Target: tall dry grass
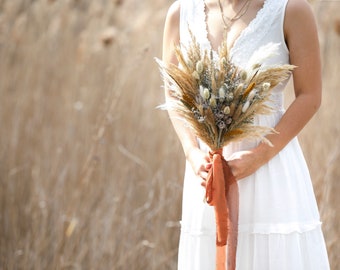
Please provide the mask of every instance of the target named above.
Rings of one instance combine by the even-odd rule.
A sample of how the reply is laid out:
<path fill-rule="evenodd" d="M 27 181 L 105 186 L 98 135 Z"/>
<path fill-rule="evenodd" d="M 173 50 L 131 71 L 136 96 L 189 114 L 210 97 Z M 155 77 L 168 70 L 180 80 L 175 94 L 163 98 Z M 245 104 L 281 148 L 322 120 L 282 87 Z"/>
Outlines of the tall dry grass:
<path fill-rule="evenodd" d="M 176 269 L 183 168 L 184 159 L 178 142 L 166 114 L 154 108 L 163 101 L 160 76 L 152 57 L 160 56 L 163 22 L 170 0 L 144 1 L 122 0 L 103 1 L 49 0 L 2 0 L 0 4 L 0 209 L 0 269 Z M 339 268 L 338 250 L 339 220 L 336 212 L 339 207 L 339 141 L 338 80 L 336 72 L 339 68 L 339 37 L 333 27 L 337 15 L 327 16 L 327 21 L 320 20 L 324 66 L 324 101 L 322 109 L 300 136 L 313 178 L 322 216 L 325 222 L 324 229 L 333 269 Z M 322 1 L 314 4 L 318 18 L 323 18 L 338 3 Z"/>
<path fill-rule="evenodd" d="M 0 198 L 1 206 L 0 253 L 1 269 L 173 269 L 176 253 L 178 211 L 180 200 L 181 184 L 175 172 L 181 169 L 181 160 L 174 158 L 180 150 L 169 130 L 166 115 L 159 113 L 154 109 L 162 100 L 158 71 L 151 57 L 160 54 L 161 25 L 156 25 L 164 14 L 164 9 L 158 10 L 162 3 L 115 2 L 111 1 L 17 1 L 1 2 L 1 62 L 0 66 L 1 102 L 0 118 L 1 128 Z M 108 37 L 102 36 L 108 32 Z"/>

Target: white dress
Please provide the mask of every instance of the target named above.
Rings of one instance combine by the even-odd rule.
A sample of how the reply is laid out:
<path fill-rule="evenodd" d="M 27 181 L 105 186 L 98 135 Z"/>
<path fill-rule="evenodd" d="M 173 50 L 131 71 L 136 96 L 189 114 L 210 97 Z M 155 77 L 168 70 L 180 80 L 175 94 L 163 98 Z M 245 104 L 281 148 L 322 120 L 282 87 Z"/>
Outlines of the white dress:
<path fill-rule="evenodd" d="M 239 229 L 236 260 L 237 270 L 324 270 L 329 269 L 327 253 L 321 227 L 321 223 L 314 193 L 308 169 L 297 139 L 295 137 L 284 149 L 265 165 L 252 175 L 238 182 L 239 190 Z M 215 221 L 213 207 L 203 202 L 204 190 L 187 161 L 185 174 L 183 196 L 181 230 L 178 260 L 178 270 L 215 270 Z M 288 0 L 265 0 L 263 7 L 259 11 L 256 17 L 241 34 L 231 50 L 232 59 L 239 66 L 246 67 L 249 59 L 257 48 L 270 42 L 279 43 L 279 54 L 270 59 L 266 64 L 280 64 L 289 63 L 289 52 L 284 42 L 283 25 L 286 4 Z M 181 43 L 185 45 L 189 40 L 188 25 L 203 48 L 211 49 L 211 45 L 207 37 L 207 30 L 204 0 L 181 0 L 180 25 L 180 35 Z M 286 85 L 286 81 L 274 89 L 273 98 L 276 112 L 268 116 L 260 116 L 255 119 L 256 124 L 274 127 L 284 113 L 283 100 L 283 91 Z M 236 151 L 249 149 L 254 147 L 257 143 L 242 142 L 231 144 L 224 148 L 223 153 L 226 158 Z M 207 147 L 201 142 L 201 147 L 208 151 Z"/>

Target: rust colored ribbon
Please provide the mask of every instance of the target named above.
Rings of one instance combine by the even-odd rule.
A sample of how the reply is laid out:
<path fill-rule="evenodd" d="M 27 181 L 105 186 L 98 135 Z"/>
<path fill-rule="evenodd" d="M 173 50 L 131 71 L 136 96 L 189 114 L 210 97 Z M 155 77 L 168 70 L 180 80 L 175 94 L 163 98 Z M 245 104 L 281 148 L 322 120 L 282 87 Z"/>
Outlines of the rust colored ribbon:
<path fill-rule="evenodd" d="M 236 266 L 237 233 L 238 231 L 238 188 L 237 183 L 227 163 L 222 154 L 222 149 L 217 150 L 209 153 L 212 164 L 211 168 L 209 171 L 206 183 L 206 200 L 209 205 L 214 206 L 216 225 L 216 270 L 235 270 Z"/>

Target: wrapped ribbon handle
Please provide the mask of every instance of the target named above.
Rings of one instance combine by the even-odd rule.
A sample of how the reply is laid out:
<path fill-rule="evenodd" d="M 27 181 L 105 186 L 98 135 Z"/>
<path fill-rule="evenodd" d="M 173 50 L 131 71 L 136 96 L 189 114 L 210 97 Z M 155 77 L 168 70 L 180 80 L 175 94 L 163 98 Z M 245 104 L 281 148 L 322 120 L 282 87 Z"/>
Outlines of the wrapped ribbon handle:
<path fill-rule="evenodd" d="M 222 149 L 209 152 L 210 159 L 212 163 L 212 166 L 208 173 L 206 184 L 206 200 L 208 204 L 214 207 L 216 224 L 216 270 L 223 270 L 227 269 L 234 270 L 236 266 L 237 232 L 238 232 L 238 188 L 236 180 L 232 173 L 230 168 L 222 153 Z"/>

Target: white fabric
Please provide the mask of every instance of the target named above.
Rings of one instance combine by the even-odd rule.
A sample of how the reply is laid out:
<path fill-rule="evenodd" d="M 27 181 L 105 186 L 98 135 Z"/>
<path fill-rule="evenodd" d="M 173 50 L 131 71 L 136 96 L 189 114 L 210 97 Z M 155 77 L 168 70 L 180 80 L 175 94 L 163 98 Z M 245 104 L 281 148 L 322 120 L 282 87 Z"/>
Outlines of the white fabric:
<path fill-rule="evenodd" d="M 308 169 L 297 139 L 295 137 L 282 151 L 254 174 L 238 182 L 239 188 L 239 231 L 237 253 L 237 270 L 324 270 L 329 269 L 328 259 L 322 232 L 318 210 Z M 184 182 L 181 231 L 178 260 L 178 270 L 215 270 L 215 221 L 213 208 L 203 202 L 204 190 L 189 163 L 187 163 Z M 289 63 L 289 52 L 284 42 L 283 25 L 286 4 L 288 0 L 266 0 L 263 7 L 236 41 L 231 51 L 232 59 L 237 65 L 246 68 L 248 61 L 259 47 L 264 46 L 269 43 L 278 43 L 280 53 L 265 63 L 269 65 Z M 188 31 L 188 25 L 203 48 L 212 49 L 208 39 L 205 14 L 205 5 L 203 0 L 181 0 L 180 27 L 180 35 L 181 43 L 185 46 L 190 39 Z M 274 127 L 284 113 L 282 92 L 285 87 L 286 82 L 275 88 L 273 95 L 273 103 L 277 111 L 269 116 L 260 116 L 255 119 L 256 124 Z M 227 158 L 234 152 L 253 148 L 258 142 L 246 142 L 234 143 L 224 148 L 223 154 Z M 200 142 L 202 149 L 208 150 L 204 144 Z"/>

